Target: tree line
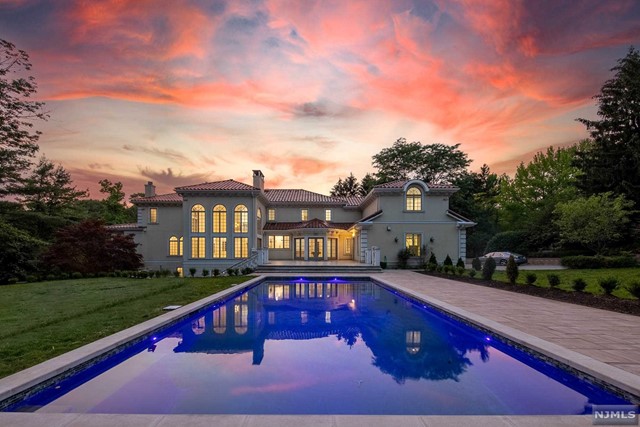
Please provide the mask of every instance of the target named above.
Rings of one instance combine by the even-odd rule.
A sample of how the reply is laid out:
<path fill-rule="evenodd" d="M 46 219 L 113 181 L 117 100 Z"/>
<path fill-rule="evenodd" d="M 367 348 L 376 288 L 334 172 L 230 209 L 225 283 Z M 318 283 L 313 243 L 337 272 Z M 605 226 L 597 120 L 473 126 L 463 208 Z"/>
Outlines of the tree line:
<path fill-rule="evenodd" d="M 101 200 L 88 200 L 89 192 L 74 187 L 70 174 L 60 165 L 55 164 L 43 156 L 34 161 L 39 149 L 38 143 L 41 133 L 33 129 L 34 122 L 50 118 L 44 103 L 32 100 L 38 90 L 34 77 L 24 76 L 32 69 L 28 54 L 10 42 L 0 39 L 0 242 L 0 284 L 13 280 L 24 280 L 29 276 L 76 272 L 87 274 L 137 268 L 141 265 L 140 258 L 136 253 L 133 241 L 130 237 L 113 235 L 106 230 L 105 225 L 136 221 L 135 209 L 126 205 L 122 184 L 105 179 L 100 181 L 100 191 L 105 197 Z"/>

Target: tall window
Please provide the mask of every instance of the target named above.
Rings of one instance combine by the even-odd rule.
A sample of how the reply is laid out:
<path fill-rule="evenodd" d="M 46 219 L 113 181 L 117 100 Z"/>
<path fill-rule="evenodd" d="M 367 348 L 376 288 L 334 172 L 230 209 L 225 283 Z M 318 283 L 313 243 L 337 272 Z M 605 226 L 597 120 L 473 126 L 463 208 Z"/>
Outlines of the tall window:
<path fill-rule="evenodd" d="M 235 237 L 234 240 L 234 258 L 248 258 L 248 238 L 244 237 Z"/>
<path fill-rule="evenodd" d="M 171 236 L 169 240 L 169 256 L 179 256 L 179 241 L 177 237 L 175 236 Z"/>
<path fill-rule="evenodd" d="M 303 221 L 307 221 L 308 219 L 308 209 L 302 209 L 301 212 L 301 220 Z"/>
<path fill-rule="evenodd" d="M 234 232 L 239 233 L 248 233 L 248 208 L 244 205 L 239 205 L 235 207 L 234 218 Z"/>
<path fill-rule="evenodd" d="M 332 211 L 330 209 L 326 209 L 325 212 L 325 220 L 327 221 L 331 221 L 332 219 Z"/>
<path fill-rule="evenodd" d="M 158 221 L 157 212 L 157 208 L 150 208 L 149 213 L 149 222 L 152 223 L 157 223 Z"/>
<path fill-rule="evenodd" d="M 263 233 L 262 232 L 262 212 L 261 208 L 258 208 L 256 217 L 257 223 L 257 229 L 259 234 Z"/>
<path fill-rule="evenodd" d="M 421 234 L 406 234 L 406 248 L 411 252 L 412 256 L 421 256 Z"/>
<path fill-rule="evenodd" d="M 224 305 L 213 311 L 213 329 L 215 333 L 220 334 L 224 333 L 226 330 L 227 321 L 226 306 Z"/>
<path fill-rule="evenodd" d="M 272 235 L 268 237 L 269 248 L 280 249 L 290 249 L 290 236 L 286 235 Z"/>
<path fill-rule="evenodd" d="M 205 237 L 191 237 L 191 258 L 205 258 Z"/>
<path fill-rule="evenodd" d="M 184 242 L 184 238 L 181 236 L 179 240 L 179 251 L 178 255 L 181 256 L 183 256 L 183 250 Z"/>
<path fill-rule="evenodd" d="M 353 240 L 352 238 L 348 238 L 346 239 L 345 240 L 344 251 L 345 255 L 350 255 L 352 254 L 353 244 Z"/>
<path fill-rule="evenodd" d="M 193 205 L 191 212 L 191 233 L 205 233 L 205 208 L 201 205 Z"/>
<path fill-rule="evenodd" d="M 418 211 L 422 210 L 422 194 L 421 190 L 415 187 L 411 187 L 406 194 L 406 211 Z"/>
<path fill-rule="evenodd" d="M 421 338 L 421 331 L 415 330 L 407 330 L 406 333 L 406 350 L 409 354 L 413 355 L 417 354 L 420 350 Z"/>
<path fill-rule="evenodd" d="M 227 229 L 227 221 L 226 210 L 225 206 L 221 205 L 216 205 L 213 209 L 213 233 L 226 233 Z"/>
<path fill-rule="evenodd" d="M 268 208 L 268 221 L 275 221 L 276 217 L 276 213 L 275 209 L 270 208 L 269 210 Z"/>
<path fill-rule="evenodd" d="M 225 237 L 214 237 L 213 240 L 213 258 L 227 258 L 227 247 L 226 249 L 227 238 Z"/>

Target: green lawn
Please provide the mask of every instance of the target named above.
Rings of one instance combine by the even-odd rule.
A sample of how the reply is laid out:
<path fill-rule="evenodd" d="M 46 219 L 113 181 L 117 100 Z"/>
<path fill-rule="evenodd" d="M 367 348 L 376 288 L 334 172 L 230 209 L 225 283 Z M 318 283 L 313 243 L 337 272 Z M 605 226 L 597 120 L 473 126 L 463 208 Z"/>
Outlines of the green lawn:
<path fill-rule="evenodd" d="M 582 278 L 587 284 L 586 292 L 597 294 L 604 294 L 597 281 L 602 278 L 615 277 L 622 283 L 622 287 L 620 287 L 613 292 L 614 296 L 627 299 L 634 299 L 624 287 L 634 281 L 640 282 L 640 268 L 620 268 L 618 269 L 582 269 L 550 270 L 520 270 L 517 283 L 526 284 L 526 273 L 532 273 L 536 274 L 537 278 L 535 285 L 543 287 L 549 287 L 547 278 L 547 274 L 558 274 L 560 281 L 559 289 L 572 290 L 573 279 L 578 278 Z M 494 275 L 494 280 L 508 282 L 508 279 L 504 271 L 496 271 Z M 476 277 L 480 277 L 481 273 L 479 271 Z"/>
<path fill-rule="evenodd" d="M 242 276 L 236 277 L 204 278 L 159 278 L 149 279 L 105 278 L 70 280 L 0 286 L 0 374 L 1 378 L 121 330 L 162 314 L 165 306 L 175 304 L 184 305 L 245 281 L 251 277 Z"/>

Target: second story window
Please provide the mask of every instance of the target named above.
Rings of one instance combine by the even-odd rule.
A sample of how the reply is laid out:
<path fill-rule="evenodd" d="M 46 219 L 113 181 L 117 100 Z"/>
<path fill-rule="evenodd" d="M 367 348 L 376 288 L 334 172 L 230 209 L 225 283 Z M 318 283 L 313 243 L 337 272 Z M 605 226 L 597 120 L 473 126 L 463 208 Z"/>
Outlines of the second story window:
<path fill-rule="evenodd" d="M 149 213 L 149 223 L 150 223 L 154 224 L 158 222 L 158 215 L 157 208 L 150 208 Z"/>
<path fill-rule="evenodd" d="M 191 212 L 191 233 L 205 233 L 205 208 L 201 205 L 193 205 Z"/>
<path fill-rule="evenodd" d="M 239 233 L 248 233 L 248 208 L 244 205 L 239 205 L 235 207 L 234 216 L 234 232 Z"/>
<path fill-rule="evenodd" d="M 421 190 L 415 187 L 412 187 L 407 191 L 406 196 L 406 211 L 422 211 L 422 194 Z"/>
<path fill-rule="evenodd" d="M 327 221 L 331 221 L 332 219 L 332 211 L 330 209 L 326 209 L 325 212 L 325 220 Z"/>
<path fill-rule="evenodd" d="M 227 229 L 227 221 L 226 208 L 222 205 L 216 205 L 213 209 L 213 233 L 226 233 Z"/>
<path fill-rule="evenodd" d="M 275 209 L 270 208 L 269 210 L 268 208 L 268 221 L 275 221 L 276 217 L 276 213 Z"/>
<path fill-rule="evenodd" d="M 308 219 L 308 209 L 302 209 L 301 212 L 301 220 L 303 221 L 307 221 Z"/>

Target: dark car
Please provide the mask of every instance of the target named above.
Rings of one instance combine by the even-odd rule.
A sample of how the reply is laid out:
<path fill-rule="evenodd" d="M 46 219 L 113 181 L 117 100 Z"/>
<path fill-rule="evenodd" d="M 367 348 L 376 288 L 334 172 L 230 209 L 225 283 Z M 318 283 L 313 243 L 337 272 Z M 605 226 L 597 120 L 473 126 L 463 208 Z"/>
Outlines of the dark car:
<path fill-rule="evenodd" d="M 506 265 L 510 256 L 513 256 L 516 263 L 518 265 L 527 263 L 527 258 L 522 255 L 510 252 L 490 252 L 479 258 L 483 265 L 487 258 L 493 258 L 498 265 Z"/>

